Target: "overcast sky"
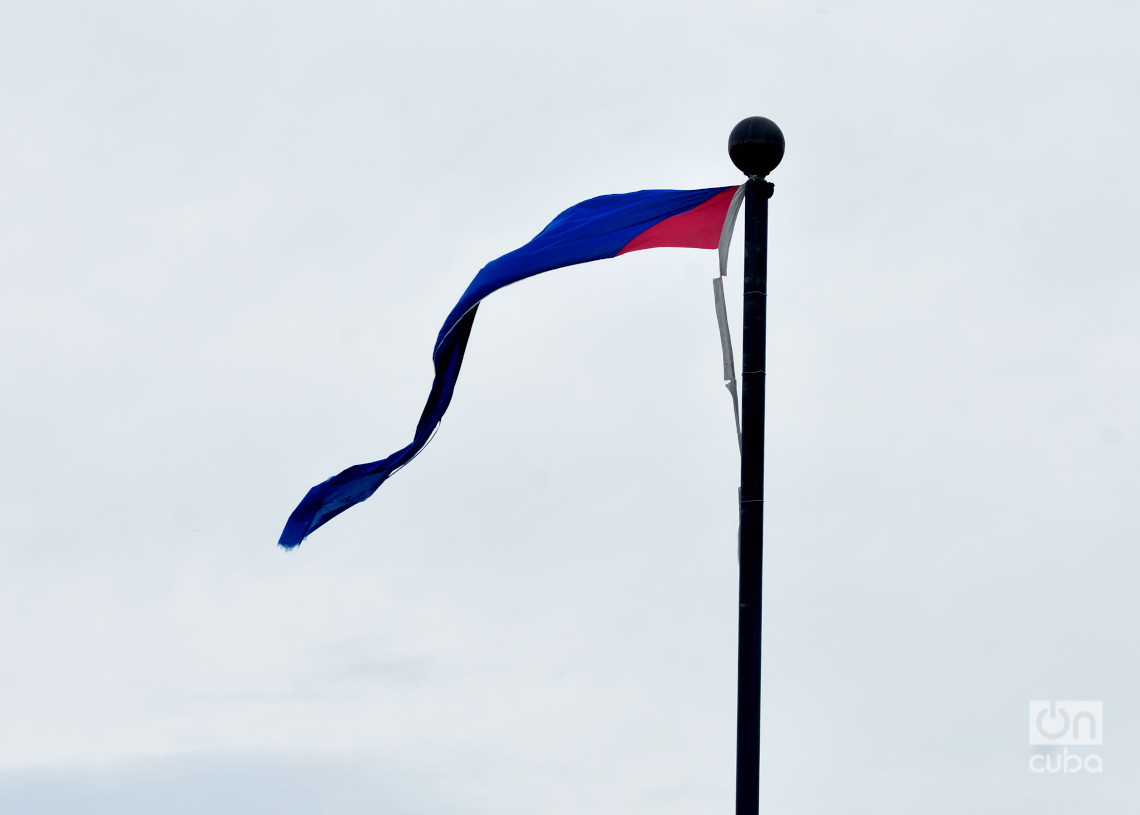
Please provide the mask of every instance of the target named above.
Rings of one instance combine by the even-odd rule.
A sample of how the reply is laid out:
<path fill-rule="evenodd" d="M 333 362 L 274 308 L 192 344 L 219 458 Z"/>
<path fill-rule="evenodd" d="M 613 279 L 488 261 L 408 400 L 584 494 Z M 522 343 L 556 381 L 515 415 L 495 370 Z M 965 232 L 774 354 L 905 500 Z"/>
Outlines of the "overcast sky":
<path fill-rule="evenodd" d="M 564 207 L 601 193 L 737 184 L 725 147 L 732 125 L 749 114 L 772 117 L 788 139 L 771 206 L 762 809 L 764 813 L 1130 813 L 1140 806 L 1139 592 L 1140 288 L 1136 249 L 1140 7 L 1126 2 L 501 2 L 0 2 L 0 762 L 0 811 L 7 813 L 407 813 L 665 815 L 731 812 L 735 734 L 737 448 L 721 368 L 711 289 L 714 252 L 660 249 L 551 273 L 499 292 L 481 306 L 454 402 L 432 445 L 373 496 L 286 554 L 274 542 L 307 488 L 350 465 L 381 458 L 409 442 L 431 383 L 431 345 L 445 315 L 481 265 L 527 241 Z M 1028 701 L 1104 700 L 1103 774 L 1036 775 L 1029 770 Z M 739 340 L 740 247 L 727 282 Z"/>

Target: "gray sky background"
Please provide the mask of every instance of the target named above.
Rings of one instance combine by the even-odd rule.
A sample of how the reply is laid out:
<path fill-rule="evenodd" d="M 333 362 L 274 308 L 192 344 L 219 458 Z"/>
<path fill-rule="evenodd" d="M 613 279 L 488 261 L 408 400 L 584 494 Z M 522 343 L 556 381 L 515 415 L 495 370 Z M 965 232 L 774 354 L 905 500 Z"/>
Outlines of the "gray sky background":
<path fill-rule="evenodd" d="M 0 450 L 0 811 L 15 813 L 682 813 L 731 811 L 735 712 L 736 451 L 712 308 L 713 252 L 662 249 L 552 273 L 498 293 L 481 307 L 455 400 L 433 444 L 379 492 L 286 555 L 274 541 L 305 490 L 346 466 L 383 457 L 408 442 L 431 382 L 430 348 L 444 316 L 480 265 L 528 240 L 565 206 L 605 192 L 736 183 L 724 146 L 731 126 L 749 114 L 773 117 L 788 137 L 771 210 L 763 811 L 771 813 L 1134 813 L 1140 803 L 1137 617 L 1140 282 L 1135 259 L 1140 10 L 1129 2 L 687 3 L 37 3 L 0 0 Z M 1037 776 L 1027 770 L 1029 699 L 1104 699 L 1104 775 Z M 728 284 L 739 317 L 739 253 Z"/>

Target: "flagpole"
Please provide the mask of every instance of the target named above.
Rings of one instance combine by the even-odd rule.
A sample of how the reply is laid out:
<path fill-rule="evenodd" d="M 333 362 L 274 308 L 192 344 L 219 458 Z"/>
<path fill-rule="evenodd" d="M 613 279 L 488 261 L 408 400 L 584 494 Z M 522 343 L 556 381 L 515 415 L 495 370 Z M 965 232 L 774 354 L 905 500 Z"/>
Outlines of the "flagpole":
<path fill-rule="evenodd" d="M 739 511 L 739 608 L 736 815 L 759 815 L 759 779 L 763 542 L 767 261 L 768 201 L 775 187 L 764 179 L 779 163 L 784 153 L 784 135 L 772 121 L 763 117 L 750 117 L 738 123 L 729 136 L 729 158 L 746 175 L 743 303 L 741 441 L 741 481 Z"/>

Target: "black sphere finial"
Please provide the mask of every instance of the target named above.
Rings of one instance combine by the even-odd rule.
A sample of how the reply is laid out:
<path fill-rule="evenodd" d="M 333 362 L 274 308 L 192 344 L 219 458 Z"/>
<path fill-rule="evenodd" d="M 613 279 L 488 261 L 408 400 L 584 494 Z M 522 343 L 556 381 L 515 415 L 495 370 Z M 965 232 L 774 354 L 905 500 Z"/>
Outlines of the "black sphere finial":
<path fill-rule="evenodd" d="M 779 164 L 784 154 L 785 146 L 784 137 L 779 127 L 769 119 L 759 116 L 753 116 L 740 121 L 730 133 L 728 144 L 729 154 L 732 161 L 742 172 L 751 177 L 764 178 Z"/>

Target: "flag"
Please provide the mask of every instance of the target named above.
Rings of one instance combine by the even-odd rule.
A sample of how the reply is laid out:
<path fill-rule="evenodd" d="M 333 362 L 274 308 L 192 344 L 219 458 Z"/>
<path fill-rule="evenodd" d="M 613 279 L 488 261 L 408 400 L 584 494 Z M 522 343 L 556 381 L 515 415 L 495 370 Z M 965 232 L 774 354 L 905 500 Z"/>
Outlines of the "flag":
<path fill-rule="evenodd" d="M 371 496 L 388 477 L 412 460 L 426 445 L 450 403 L 479 303 L 487 296 L 505 286 L 546 271 L 656 247 L 722 248 L 722 236 L 730 230 L 729 211 L 739 199 L 737 186 L 693 190 L 649 190 L 592 198 L 565 210 L 529 243 L 485 265 L 472 281 L 446 319 L 437 338 L 433 354 L 435 379 L 411 443 L 384 459 L 351 467 L 310 489 L 288 519 L 278 544 L 289 550 L 299 545 L 308 535 L 340 513 Z"/>

